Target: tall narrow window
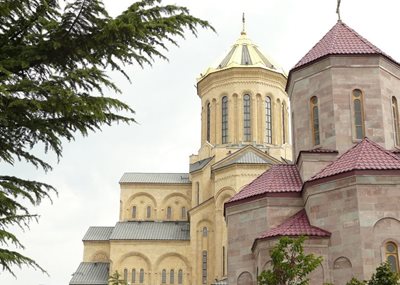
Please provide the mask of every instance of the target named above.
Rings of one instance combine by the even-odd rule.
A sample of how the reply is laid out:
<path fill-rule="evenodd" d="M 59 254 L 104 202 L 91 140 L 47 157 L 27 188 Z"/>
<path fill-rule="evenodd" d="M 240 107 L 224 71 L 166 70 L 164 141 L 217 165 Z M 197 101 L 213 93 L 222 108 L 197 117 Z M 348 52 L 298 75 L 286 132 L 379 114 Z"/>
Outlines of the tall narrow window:
<path fill-rule="evenodd" d="M 172 208 L 171 207 L 167 207 L 167 218 L 169 221 L 172 217 Z"/>
<path fill-rule="evenodd" d="M 164 269 L 163 268 L 162 273 L 161 280 L 162 278 L 161 282 L 162 284 L 166 284 L 166 270 Z"/>
<path fill-rule="evenodd" d="M 250 95 L 246 94 L 243 98 L 243 114 L 244 138 L 243 138 L 245 142 L 251 141 L 251 108 L 250 103 L 251 105 L 250 99 Z"/>
<path fill-rule="evenodd" d="M 144 283 L 144 269 L 140 269 L 139 280 L 139 281 L 141 284 Z"/>
<path fill-rule="evenodd" d="M 196 182 L 196 200 L 198 206 L 200 203 L 200 187 L 199 182 Z"/>
<path fill-rule="evenodd" d="M 360 89 L 354 89 L 352 95 L 354 111 L 354 124 L 355 138 L 358 139 L 363 139 L 365 135 L 364 126 L 364 122 L 363 101 L 363 95 Z"/>
<path fill-rule="evenodd" d="M 185 220 L 187 218 L 187 214 L 186 207 L 182 207 L 181 210 L 181 219 Z"/>
<path fill-rule="evenodd" d="M 136 283 L 136 270 L 134 269 L 132 269 L 132 279 L 131 277 L 132 284 Z"/>
<path fill-rule="evenodd" d="M 170 271 L 170 284 L 174 284 L 174 271 L 172 268 Z"/>
<path fill-rule="evenodd" d="M 226 264 L 225 255 L 226 255 L 225 250 L 225 246 L 223 246 L 222 249 L 222 273 L 224 277 L 225 275 L 225 262 Z"/>
<path fill-rule="evenodd" d="M 272 144 L 272 120 L 271 103 L 271 99 L 270 97 L 266 97 L 265 105 L 266 121 L 266 143 L 268 144 Z"/>
<path fill-rule="evenodd" d="M 203 251 L 202 254 L 202 284 L 207 284 L 207 251 Z"/>
<path fill-rule="evenodd" d="M 211 128 L 211 110 L 210 103 L 207 104 L 206 117 L 207 122 L 206 129 L 206 138 L 208 142 L 210 142 Z"/>
<path fill-rule="evenodd" d="M 400 146 L 400 132 L 399 119 L 398 106 L 396 97 L 393 96 L 392 99 L 392 112 L 393 116 L 394 134 L 395 144 L 396 146 Z"/>
<path fill-rule="evenodd" d="M 203 227 L 202 234 L 203 237 L 207 237 L 208 235 L 208 231 L 207 227 Z"/>
<path fill-rule="evenodd" d="M 386 258 L 387 262 L 389 263 L 390 267 L 393 272 L 399 272 L 398 255 L 398 249 L 396 244 L 392 242 L 388 242 L 385 244 Z"/>
<path fill-rule="evenodd" d="M 310 102 L 311 118 L 312 132 L 313 144 L 315 145 L 319 145 L 320 143 L 319 124 L 319 115 L 318 102 L 318 98 L 315 96 L 310 99 Z"/>
<path fill-rule="evenodd" d="M 227 96 L 224 96 L 222 99 L 222 143 L 225 144 L 228 142 L 228 101 Z"/>
<path fill-rule="evenodd" d="M 286 143 L 286 119 L 285 121 L 286 107 L 284 103 L 282 105 L 282 113 L 281 111 L 282 115 L 282 140 L 283 144 Z"/>
<path fill-rule="evenodd" d="M 134 218 L 135 220 L 136 216 L 136 206 L 133 206 L 132 209 L 132 218 Z"/>
<path fill-rule="evenodd" d="M 146 211 L 146 216 L 148 219 L 151 218 L 151 207 L 149 206 L 147 206 Z"/>
<path fill-rule="evenodd" d="M 178 284 L 183 284 L 183 272 L 181 268 L 178 272 Z"/>
<path fill-rule="evenodd" d="M 127 282 L 128 280 L 128 271 L 125 267 L 124 272 L 124 281 Z"/>

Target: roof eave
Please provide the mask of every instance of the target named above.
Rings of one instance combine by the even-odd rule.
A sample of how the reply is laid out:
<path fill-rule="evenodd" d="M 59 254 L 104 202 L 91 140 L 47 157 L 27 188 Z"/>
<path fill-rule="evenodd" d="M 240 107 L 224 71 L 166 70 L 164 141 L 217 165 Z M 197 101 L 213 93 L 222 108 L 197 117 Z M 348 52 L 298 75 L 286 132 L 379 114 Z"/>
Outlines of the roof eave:
<path fill-rule="evenodd" d="M 354 53 L 355 54 L 343 53 L 344 54 L 339 53 L 329 54 L 329 53 L 325 55 L 317 58 L 313 60 L 292 68 L 289 72 L 287 79 L 287 84 L 285 90 L 287 92 L 289 91 L 288 88 L 290 84 L 292 73 L 307 67 L 321 60 L 323 60 L 329 57 L 334 56 L 332 57 L 339 56 L 356 56 L 360 57 L 365 56 L 380 56 L 386 59 L 394 64 L 398 67 L 400 68 L 400 63 L 399 63 L 389 56 L 386 55 L 381 53 L 358 53 L 360 54 Z"/>

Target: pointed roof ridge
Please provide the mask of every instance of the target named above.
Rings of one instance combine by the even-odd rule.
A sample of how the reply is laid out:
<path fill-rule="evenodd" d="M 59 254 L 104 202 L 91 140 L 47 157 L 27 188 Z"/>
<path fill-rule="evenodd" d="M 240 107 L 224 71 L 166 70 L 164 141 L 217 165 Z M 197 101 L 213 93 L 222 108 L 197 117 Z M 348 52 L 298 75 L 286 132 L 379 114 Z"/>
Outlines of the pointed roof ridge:
<path fill-rule="evenodd" d="M 281 236 L 302 236 L 325 237 L 330 237 L 331 233 L 330 232 L 315 226 L 312 226 L 310 223 L 305 209 L 303 209 L 298 212 L 286 220 L 281 224 L 275 228 L 266 231 L 256 238 L 256 240 L 269 238 Z"/>
<path fill-rule="evenodd" d="M 265 164 L 269 163 L 273 164 L 274 163 L 280 163 L 282 162 L 267 153 L 265 153 L 252 145 L 246 145 L 246 146 L 242 148 L 237 151 L 232 153 L 226 157 L 212 165 L 212 169 L 214 170 L 227 166 L 238 163 L 239 164 L 243 164 L 247 163 L 251 164 L 255 163 L 256 164 L 265 163 Z M 242 159 L 248 152 L 252 152 L 256 156 L 260 158 L 260 161 L 255 161 L 257 160 L 253 159 L 250 161 L 245 161 Z"/>
<path fill-rule="evenodd" d="M 400 158 L 392 152 L 384 148 L 375 142 L 366 137 L 362 141 L 350 148 L 335 160 L 329 164 L 316 174 L 306 181 L 307 182 L 316 180 L 355 170 L 400 170 Z"/>
<path fill-rule="evenodd" d="M 322 58 L 328 55 L 369 54 L 379 54 L 384 56 L 395 63 L 400 64 L 396 61 L 350 27 L 340 20 L 337 21 L 337 22 L 311 49 L 292 69 L 293 70 Z"/>
<path fill-rule="evenodd" d="M 271 168 L 267 170 L 247 185 L 240 191 L 235 195 L 226 203 L 225 202 L 225 207 L 230 203 L 241 201 L 246 201 L 247 199 L 257 197 L 264 194 L 273 193 L 300 193 L 302 186 L 302 181 L 296 165 L 292 164 L 277 164 L 271 166 Z"/>

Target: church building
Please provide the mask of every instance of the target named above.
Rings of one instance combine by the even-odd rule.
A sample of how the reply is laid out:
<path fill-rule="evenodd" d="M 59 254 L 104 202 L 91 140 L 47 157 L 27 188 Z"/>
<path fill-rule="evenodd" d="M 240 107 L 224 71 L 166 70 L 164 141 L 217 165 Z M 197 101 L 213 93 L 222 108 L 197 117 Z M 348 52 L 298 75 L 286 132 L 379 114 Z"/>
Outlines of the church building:
<path fill-rule="evenodd" d="M 342 22 L 338 22 L 296 65 L 288 75 L 250 40 L 244 30 L 223 59 L 203 72 L 197 82 L 197 93 L 201 100 L 201 145 L 197 154 L 190 157 L 188 173 L 125 173 L 120 180 L 120 218 L 113 227 L 90 227 L 83 238 L 84 247 L 83 260 L 70 281 L 69 285 L 108 284 L 108 276 L 117 270 L 128 284 L 175 284 L 179 285 L 224 284 L 255 285 L 259 273 L 270 266 L 269 251 L 281 236 L 307 236 L 306 250 L 324 258 L 321 266 L 311 274 L 311 284 L 331 283 L 343 285 L 353 277 L 367 280 L 381 262 L 388 260 L 395 271 L 399 271 L 400 219 L 400 142 L 400 131 L 397 99 L 400 88 L 400 64 Z"/>

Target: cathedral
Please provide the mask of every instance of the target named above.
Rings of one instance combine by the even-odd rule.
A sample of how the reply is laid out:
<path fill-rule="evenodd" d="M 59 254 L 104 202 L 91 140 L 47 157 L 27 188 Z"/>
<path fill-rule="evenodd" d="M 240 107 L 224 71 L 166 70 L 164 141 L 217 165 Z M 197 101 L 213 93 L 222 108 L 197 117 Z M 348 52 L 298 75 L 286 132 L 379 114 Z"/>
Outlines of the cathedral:
<path fill-rule="evenodd" d="M 329 283 L 343 285 L 352 278 L 368 279 L 381 262 L 388 261 L 394 271 L 399 271 L 400 214 L 400 130 L 397 98 L 400 87 L 400 64 L 345 24 L 339 20 L 332 28 L 293 68 L 288 75 L 251 40 L 244 29 L 225 57 L 202 73 L 197 81 L 197 94 L 201 100 L 201 145 L 197 154 L 191 156 L 187 173 L 124 173 L 120 181 L 120 208 L 119 219 L 113 227 L 90 227 L 83 238 L 84 247 L 83 260 L 72 277 L 69 285 L 108 284 L 108 277 L 117 270 L 128 285 L 178 284 L 197 285 L 223 284 L 256 285 L 259 273 L 270 266 L 270 250 L 281 236 L 306 236 L 305 251 L 323 257 L 323 262 L 310 276 L 310 284 Z"/>

